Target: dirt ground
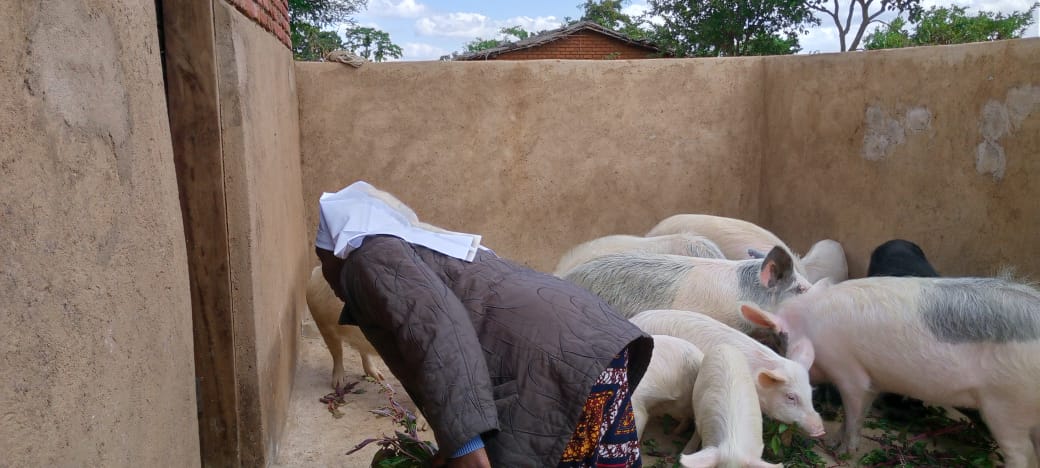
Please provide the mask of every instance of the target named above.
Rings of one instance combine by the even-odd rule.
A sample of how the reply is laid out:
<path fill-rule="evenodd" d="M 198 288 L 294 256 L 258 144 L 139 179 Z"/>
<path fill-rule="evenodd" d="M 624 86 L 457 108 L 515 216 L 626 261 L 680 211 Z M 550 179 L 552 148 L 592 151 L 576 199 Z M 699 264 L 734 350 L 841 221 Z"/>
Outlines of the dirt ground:
<path fill-rule="evenodd" d="M 286 432 L 272 466 L 279 468 L 326 467 L 367 468 L 378 447 L 374 443 L 351 455 L 345 453 L 364 439 L 392 433 L 396 428 L 390 419 L 369 412 L 385 406 L 388 401 L 379 384 L 364 379 L 359 356 L 349 346 L 344 349 L 345 366 L 349 381 L 359 381 L 354 393 L 346 395 L 347 404 L 338 408 L 344 415 L 336 419 L 319 399 L 332 391 L 330 384 L 332 360 L 312 321 L 308 318 L 304 320 L 300 355 L 289 412 L 289 419 Z M 677 454 L 687 440 L 665 433 L 666 424 L 659 418 L 651 421 L 644 436 L 644 466 L 651 467 L 658 463 L 658 458 L 647 454 L 646 440 L 651 438 L 658 452 Z M 382 363 L 377 362 L 396 392 L 395 399 L 414 411 L 414 405 Z M 839 462 L 822 450 L 815 450 L 824 459 L 826 467 L 855 466 L 854 462 Z M 863 439 L 858 453 L 852 460 L 877 447 L 877 443 Z M 836 434 L 840 423 L 836 421 L 824 421 L 828 435 Z M 433 434 L 427 430 L 419 433 L 422 440 L 433 440 Z M 864 435 L 872 435 L 874 431 L 864 429 Z M 669 462 L 656 466 L 672 466 Z"/>
<path fill-rule="evenodd" d="M 282 468 L 325 467 L 367 468 L 379 446 L 372 444 L 349 456 L 345 453 L 364 439 L 392 433 L 396 429 L 390 418 L 375 415 L 369 411 L 385 406 L 388 401 L 379 384 L 364 379 L 359 355 L 346 345 L 344 351 L 345 367 L 349 381 L 361 381 L 354 389 L 362 393 L 349 393 L 346 398 L 347 404 L 338 408 L 344 415 L 336 419 L 319 399 L 332 391 L 331 385 L 332 359 L 313 322 L 308 317 L 304 322 L 300 353 L 290 406 L 286 431 L 272 467 Z M 414 406 L 397 381 L 379 361 L 380 367 L 397 393 L 395 399 L 414 411 Z M 433 440 L 432 432 L 419 432 L 423 440 Z"/>
<path fill-rule="evenodd" d="M 304 321 L 300 355 L 289 412 L 288 426 L 273 467 L 280 468 L 326 467 L 367 468 L 378 447 L 373 443 L 350 456 L 345 453 L 366 438 L 392 433 L 396 428 L 389 418 L 378 416 L 369 411 L 386 405 L 387 399 L 379 384 L 364 379 L 359 355 L 347 346 L 344 350 L 345 367 L 349 381 L 361 381 L 355 389 L 363 393 L 348 394 L 346 405 L 339 407 L 344 416 L 336 419 L 319 399 L 332 391 L 330 384 L 332 363 L 331 356 L 309 317 Z M 664 434 L 661 424 L 652 424 L 646 436 L 655 439 L 660 447 L 673 447 L 673 442 L 680 439 Z M 380 367 L 397 393 L 395 399 L 414 411 L 414 406 L 397 381 L 379 361 Z M 419 432 L 423 440 L 433 440 L 432 432 Z M 652 464 L 656 457 L 644 457 L 645 464 Z"/>

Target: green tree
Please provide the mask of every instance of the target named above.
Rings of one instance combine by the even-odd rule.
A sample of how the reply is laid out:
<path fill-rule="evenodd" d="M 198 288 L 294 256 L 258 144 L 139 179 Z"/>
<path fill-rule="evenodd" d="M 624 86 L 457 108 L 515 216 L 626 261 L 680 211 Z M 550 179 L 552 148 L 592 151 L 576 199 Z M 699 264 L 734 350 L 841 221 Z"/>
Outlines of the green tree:
<path fill-rule="evenodd" d="M 367 6 L 367 0 L 289 0 L 288 4 L 290 24 L 290 33 L 294 58 L 298 60 L 314 61 L 321 60 L 328 52 L 342 47 L 342 40 L 336 32 L 322 29 L 343 23 L 353 25 L 352 16 L 361 11 Z"/>
<path fill-rule="evenodd" d="M 305 23 L 319 28 L 328 27 L 340 23 L 352 23 L 351 17 L 364 9 L 367 5 L 367 0 L 288 0 L 288 7 L 291 27 L 295 24 Z"/>
<path fill-rule="evenodd" d="M 401 47 L 391 42 L 389 33 L 374 28 L 354 26 L 347 29 L 344 34 L 344 40 L 342 44 L 342 48 L 350 50 L 358 55 L 380 63 L 388 58 L 400 58 L 403 54 Z"/>
<path fill-rule="evenodd" d="M 913 45 L 911 41 L 910 34 L 906 29 L 907 22 L 903 17 L 896 17 L 884 27 L 867 36 L 864 46 L 867 49 L 885 49 L 909 47 Z"/>
<path fill-rule="evenodd" d="M 571 20 L 566 17 L 566 21 L 569 25 L 579 21 L 592 21 L 604 27 L 621 33 L 634 39 L 645 39 L 648 33 L 640 28 L 641 20 L 621 12 L 626 0 L 587 0 L 582 4 L 577 5 L 585 12 L 579 20 Z"/>
<path fill-rule="evenodd" d="M 840 50 L 843 52 L 858 49 L 866 31 L 869 25 L 878 22 L 881 15 L 890 12 L 895 12 L 898 16 L 906 12 L 912 19 L 917 17 L 922 11 L 920 4 L 921 0 L 881 0 L 877 2 L 873 0 L 847 0 L 846 11 L 842 12 L 842 2 L 838 0 L 808 0 L 809 7 L 816 11 L 823 13 L 832 20 L 838 31 Z M 857 11 L 859 13 L 861 20 L 858 26 L 853 26 L 852 22 Z M 854 33 L 851 42 L 848 41 L 848 35 Z"/>
<path fill-rule="evenodd" d="M 323 59 L 327 53 L 337 49 L 342 48 L 342 41 L 339 35 L 333 31 L 323 31 L 319 28 L 308 23 L 299 23 L 293 28 L 291 37 L 294 59 L 304 61 L 319 61 Z"/>
<path fill-rule="evenodd" d="M 788 54 L 800 51 L 797 35 L 818 22 L 805 0 L 649 0 L 650 14 L 663 18 L 664 25 L 655 25 L 650 36 L 651 40 L 676 56 L 734 56 Z"/>
<path fill-rule="evenodd" d="M 337 49 L 348 49 L 358 55 L 378 62 L 391 58 L 400 58 L 403 54 L 402 49 L 391 41 L 389 34 L 378 29 L 355 26 L 352 16 L 367 7 L 367 0 L 289 0 L 290 30 L 294 59 L 306 61 L 320 61 L 330 52 Z M 343 38 L 334 31 L 322 29 L 343 24 L 347 25 Z"/>
<path fill-rule="evenodd" d="M 464 44 L 464 53 L 473 53 L 498 47 L 508 42 L 508 41 L 497 39 L 485 39 L 478 37 Z"/>
<path fill-rule="evenodd" d="M 982 11 L 968 16 L 966 7 L 953 6 L 949 7 L 933 7 L 922 13 L 915 21 L 909 22 L 899 16 L 884 27 L 867 36 L 865 49 L 878 49 L 933 45 L 944 45 L 1021 38 L 1030 23 L 1036 10 L 1040 7 L 1040 2 L 1036 2 L 1027 11 L 1017 11 L 1007 14 Z M 912 32 L 906 29 L 912 24 L 913 28 Z"/>
<path fill-rule="evenodd" d="M 524 29 L 519 25 L 514 26 L 501 28 L 499 33 L 507 38 L 512 36 L 516 40 L 523 40 L 528 38 L 532 36 L 532 33 Z"/>
<path fill-rule="evenodd" d="M 478 37 L 464 45 L 465 52 L 470 53 L 477 52 L 501 46 L 510 42 L 522 40 L 531 36 L 532 34 L 519 25 L 508 27 L 504 27 L 499 30 L 500 38 L 496 38 L 486 39 Z"/>

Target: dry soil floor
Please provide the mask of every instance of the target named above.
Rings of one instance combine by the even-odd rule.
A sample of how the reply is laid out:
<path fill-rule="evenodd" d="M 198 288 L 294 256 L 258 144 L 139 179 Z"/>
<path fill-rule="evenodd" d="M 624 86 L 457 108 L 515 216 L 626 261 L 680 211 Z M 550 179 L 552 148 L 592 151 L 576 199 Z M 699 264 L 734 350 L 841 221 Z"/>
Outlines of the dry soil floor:
<path fill-rule="evenodd" d="M 381 392 L 381 385 L 364 379 L 359 355 L 348 346 L 344 346 L 344 358 L 348 381 L 361 381 L 354 389 L 362 393 L 349 393 L 345 399 L 347 404 L 338 408 L 344 415 L 336 419 L 319 399 L 332 391 L 331 384 L 332 358 L 309 316 L 304 322 L 299 360 L 289 410 L 288 423 L 273 466 L 286 468 L 323 467 L 367 468 L 378 446 L 371 444 L 360 451 L 350 455 L 345 453 L 364 439 L 392 433 L 396 428 L 390 419 L 369 412 L 387 405 L 387 396 Z M 396 392 L 395 399 L 414 411 L 414 406 L 399 384 L 386 369 L 382 362 L 377 362 Z M 420 438 L 433 440 L 432 432 L 420 432 Z"/>

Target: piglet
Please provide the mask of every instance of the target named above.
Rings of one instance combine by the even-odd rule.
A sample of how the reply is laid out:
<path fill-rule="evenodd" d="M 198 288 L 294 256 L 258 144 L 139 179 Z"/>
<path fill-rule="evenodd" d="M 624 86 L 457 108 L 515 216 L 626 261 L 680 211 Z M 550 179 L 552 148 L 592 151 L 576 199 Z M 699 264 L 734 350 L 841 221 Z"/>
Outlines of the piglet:
<path fill-rule="evenodd" d="M 343 341 L 347 343 L 360 354 L 365 374 L 377 380 L 383 380 L 384 376 L 375 366 L 374 362 L 379 355 L 357 326 L 339 325 L 338 320 L 344 304 L 334 293 L 323 276 L 320 266 L 314 268 L 307 284 L 306 297 L 308 307 L 318 329 L 333 359 L 332 387 L 341 388 L 346 382 L 346 375 L 343 365 Z"/>
<path fill-rule="evenodd" d="M 641 441 L 644 434 L 644 429 L 650 417 L 665 414 L 669 415 L 682 423 L 693 417 L 693 407 L 692 398 L 694 383 L 697 377 L 703 354 L 695 345 L 683 339 L 664 335 L 653 335 L 654 345 L 652 357 L 647 369 L 637 388 L 633 391 L 631 399 L 638 435 Z M 681 433 L 686 424 L 680 424 L 675 433 Z"/>
<path fill-rule="evenodd" d="M 710 349 L 703 360 L 700 372 L 693 389 L 693 402 L 696 425 L 696 436 L 703 442 L 703 448 L 698 452 L 680 457 L 680 464 L 687 468 L 745 467 L 762 468 L 783 466 L 762 461 L 761 457 L 764 447 L 762 433 L 762 417 L 758 405 L 754 404 L 756 393 L 752 377 L 744 353 L 729 345 L 721 344 Z"/>
<path fill-rule="evenodd" d="M 598 295 L 625 317 L 630 317 L 644 310 L 655 309 L 674 309 L 697 310 L 740 330 L 751 331 L 754 326 L 741 317 L 737 308 L 740 301 L 750 301 L 764 307 L 773 307 L 785 298 L 793 296 L 807 289 L 810 285 L 796 283 L 791 257 L 780 248 L 774 248 L 765 259 L 737 261 L 722 259 L 710 259 L 661 254 L 635 253 L 613 254 L 594 259 L 573 269 L 564 278 L 581 286 Z"/>
<path fill-rule="evenodd" d="M 901 239 L 892 239 L 878 246 L 872 252 L 868 269 L 868 277 L 883 276 L 893 276 L 936 277 L 940 276 L 927 259 L 923 250 L 916 243 Z M 920 400 L 908 398 L 904 396 L 891 394 L 883 394 L 878 398 L 892 410 L 892 416 L 905 419 L 914 417 L 924 406 Z M 963 408 L 957 409 L 976 422 L 980 421 L 977 411 Z"/>
<path fill-rule="evenodd" d="M 792 260 L 798 282 L 807 282 L 805 269 L 800 259 L 784 242 L 771 232 L 750 222 L 734 218 L 701 214 L 678 214 L 664 219 L 650 230 L 646 235 L 648 237 L 680 233 L 684 233 L 702 236 L 716 243 L 727 258 L 733 260 L 743 260 L 765 254 L 778 245 Z"/>
<path fill-rule="evenodd" d="M 928 261 L 922 249 L 913 242 L 901 239 L 892 239 L 875 248 L 871 255 L 867 277 L 884 276 L 891 276 L 938 277 L 939 275 L 935 269 Z"/>
<path fill-rule="evenodd" d="M 811 283 L 815 283 L 822 279 L 827 279 L 833 283 L 837 283 L 848 279 L 848 266 L 844 249 L 839 242 L 829 239 L 824 239 L 815 243 L 801 260 L 805 268 L 807 280 Z"/>
<path fill-rule="evenodd" d="M 724 344 L 734 347 L 743 354 L 753 378 L 762 412 L 779 421 L 796 425 L 811 436 L 818 437 L 824 434 L 822 419 L 812 406 L 811 388 L 807 369 L 797 363 L 782 357 L 743 333 L 703 314 L 685 310 L 648 310 L 634 316 L 630 321 L 647 333 L 654 335 L 669 335 L 689 341 L 700 349 L 708 349 Z"/>
<path fill-rule="evenodd" d="M 1036 467 L 1040 458 L 1040 309 L 1040 293 L 1034 287 L 996 278 L 949 278 L 873 277 L 842 282 L 834 285 L 818 284 L 809 293 L 781 304 L 775 315 L 746 304 L 741 309 L 747 319 L 789 335 L 790 357 L 810 369 L 814 380 L 836 384 L 846 411 L 841 440 L 843 451 L 856 451 L 863 419 L 878 392 L 898 393 L 938 405 L 977 408 L 1000 447 L 1007 467 Z"/>
<path fill-rule="evenodd" d="M 563 255 L 555 268 L 554 275 L 562 278 L 567 273 L 577 266 L 596 258 L 615 253 L 628 252 L 637 252 L 669 254 L 707 258 L 725 258 L 718 246 L 711 241 L 704 237 L 681 233 L 654 237 L 645 237 L 626 235 L 612 235 L 595 239 L 576 246 Z"/>

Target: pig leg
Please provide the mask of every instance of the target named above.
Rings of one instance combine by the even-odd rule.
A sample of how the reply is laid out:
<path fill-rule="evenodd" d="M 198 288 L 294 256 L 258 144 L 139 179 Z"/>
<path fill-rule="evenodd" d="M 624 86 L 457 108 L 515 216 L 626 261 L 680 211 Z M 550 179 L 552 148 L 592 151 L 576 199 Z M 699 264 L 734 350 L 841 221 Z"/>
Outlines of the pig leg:
<path fill-rule="evenodd" d="M 365 374 L 378 381 L 383 381 L 385 376 L 374 366 L 374 358 L 375 356 L 370 353 L 363 352 L 359 352 L 362 362 L 362 364 Z"/>
<path fill-rule="evenodd" d="M 319 331 L 333 359 L 333 367 L 332 384 L 333 388 L 338 389 L 345 385 L 346 381 L 346 375 L 343 366 L 343 345 L 341 340 L 335 331 L 319 327 Z"/>
<path fill-rule="evenodd" d="M 1021 410 L 1010 404 L 1003 402 L 984 401 L 980 409 L 983 419 L 997 442 L 1003 454 L 1006 468 L 1037 468 L 1038 462 L 1031 439 L 1029 423 L 1021 424 Z"/>
<path fill-rule="evenodd" d="M 842 426 L 841 443 L 838 449 L 838 453 L 853 453 L 858 449 L 860 438 L 860 431 L 865 417 L 878 393 L 870 390 L 868 385 L 856 385 L 848 381 L 845 385 L 838 385 L 839 391 L 844 409 L 844 421 Z"/>
<path fill-rule="evenodd" d="M 674 436 L 680 435 L 684 432 L 690 427 L 691 423 L 691 418 L 687 417 L 684 417 L 678 421 L 676 427 L 669 433 Z"/>
<path fill-rule="evenodd" d="M 682 448 L 681 454 L 688 454 L 696 452 L 700 448 L 702 441 L 699 432 L 695 430 L 690 439 L 683 449 Z"/>
<path fill-rule="evenodd" d="M 1035 456 L 1040 460 L 1040 425 L 1039 425 L 1032 428 L 1031 433 L 1032 440 L 1034 451 Z"/>
<path fill-rule="evenodd" d="M 644 435 L 644 430 L 648 420 L 648 415 L 642 401 L 636 401 L 634 398 L 631 403 L 633 409 L 637 438 L 641 441 Z"/>

